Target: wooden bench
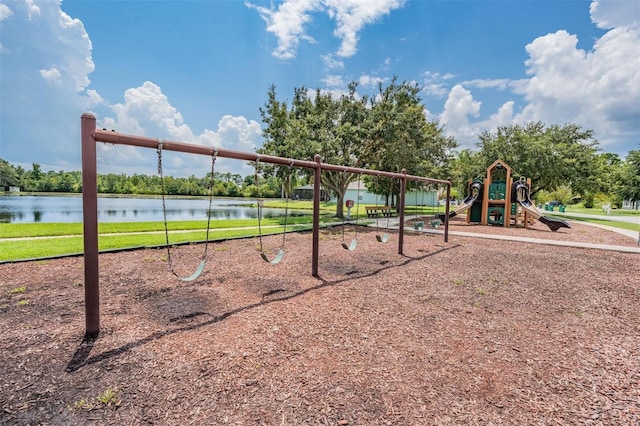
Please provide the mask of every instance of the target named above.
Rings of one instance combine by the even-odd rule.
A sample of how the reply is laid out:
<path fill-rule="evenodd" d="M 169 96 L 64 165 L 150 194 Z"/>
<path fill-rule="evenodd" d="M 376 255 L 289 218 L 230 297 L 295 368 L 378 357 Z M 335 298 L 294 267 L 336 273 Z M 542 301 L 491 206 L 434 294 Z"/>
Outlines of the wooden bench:
<path fill-rule="evenodd" d="M 394 211 L 388 206 L 364 206 L 368 217 L 373 218 L 381 216 L 388 217 L 394 216 Z"/>

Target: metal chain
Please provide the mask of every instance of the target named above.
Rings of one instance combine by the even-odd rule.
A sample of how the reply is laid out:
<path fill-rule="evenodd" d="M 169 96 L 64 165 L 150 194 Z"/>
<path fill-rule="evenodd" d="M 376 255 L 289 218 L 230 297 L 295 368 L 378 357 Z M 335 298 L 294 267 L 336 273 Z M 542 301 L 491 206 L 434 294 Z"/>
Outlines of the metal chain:
<path fill-rule="evenodd" d="M 169 268 L 173 274 L 177 276 L 173 269 L 170 249 L 169 242 L 169 236 L 167 220 L 166 211 L 165 190 L 162 161 L 163 140 L 159 139 L 158 142 L 157 155 L 158 153 L 158 173 L 160 177 L 161 189 L 162 200 L 163 214 L 165 233 L 165 237 L 167 252 L 167 261 Z"/>

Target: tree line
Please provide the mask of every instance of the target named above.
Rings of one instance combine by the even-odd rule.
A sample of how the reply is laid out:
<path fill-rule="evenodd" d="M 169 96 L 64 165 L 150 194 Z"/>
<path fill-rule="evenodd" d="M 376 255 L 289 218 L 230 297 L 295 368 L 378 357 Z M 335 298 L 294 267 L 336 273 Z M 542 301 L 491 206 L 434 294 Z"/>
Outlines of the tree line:
<path fill-rule="evenodd" d="M 244 177 L 238 174 L 215 172 L 212 180 L 211 172 L 200 178 L 193 175 L 185 178 L 164 176 L 164 185 L 158 175 L 150 176 L 142 174 L 135 174 L 131 176 L 124 174 L 97 174 L 97 188 L 99 193 L 127 195 L 158 195 L 163 193 L 167 195 L 198 196 L 208 196 L 213 182 L 213 195 L 219 197 L 279 197 L 281 193 L 281 184 L 276 177 L 258 177 L 257 185 L 254 174 Z M 0 158 L 0 188 L 17 187 L 26 192 L 77 193 L 82 193 L 82 171 L 52 171 L 44 172 L 39 164 L 33 162 L 31 170 L 26 170 L 20 166 L 14 166 L 5 160 Z"/>

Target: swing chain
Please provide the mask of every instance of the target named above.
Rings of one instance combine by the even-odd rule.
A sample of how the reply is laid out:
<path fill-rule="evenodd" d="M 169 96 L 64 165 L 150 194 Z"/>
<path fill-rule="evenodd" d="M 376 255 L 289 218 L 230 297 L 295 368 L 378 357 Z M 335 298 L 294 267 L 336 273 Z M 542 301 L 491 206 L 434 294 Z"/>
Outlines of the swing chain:
<path fill-rule="evenodd" d="M 207 256 L 209 239 L 211 215 L 213 199 L 215 175 L 215 164 L 218 154 L 218 148 L 214 147 L 212 156 L 211 167 L 211 178 L 209 192 L 209 203 L 207 213 L 207 226 L 204 252 L 201 258 L 200 264 L 194 273 L 188 277 L 182 277 L 177 274 L 173 267 L 169 239 L 168 225 L 166 212 L 165 189 L 162 161 L 162 153 L 164 142 L 162 139 L 158 139 L 158 145 L 157 149 L 158 159 L 158 172 L 160 179 L 162 198 L 163 216 L 165 232 L 165 239 L 167 251 L 167 263 L 170 271 L 179 279 L 183 281 L 191 281 L 197 278 L 203 271 Z"/>
<path fill-rule="evenodd" d="M 260 198 L 259 185 L 259 178 L 258 173 L 259 163 L 261 159 L 260 155 L 258 153 L 256 156 L 255 172 L 254 173 L 257 199 L 258 229 L 260 252 L 264 253 L 263 246 L 261 227 L 262 203 Z"/>
<path fill-rule="evenodd" d="M 169 236 L 166 211 L 165 189 L 162 160 L 162 153 L 164 141 L 162 139 L 158 139 L 157 156 L 158 154 L 158 172 L 160 179 L 162 198 L 163 216 L 165 232 L 165 240 L 167 251 L 167 260 L 168 266 L 171 272 L 177 276 L 173 268 L 171 254 L 169 244 Z"/>

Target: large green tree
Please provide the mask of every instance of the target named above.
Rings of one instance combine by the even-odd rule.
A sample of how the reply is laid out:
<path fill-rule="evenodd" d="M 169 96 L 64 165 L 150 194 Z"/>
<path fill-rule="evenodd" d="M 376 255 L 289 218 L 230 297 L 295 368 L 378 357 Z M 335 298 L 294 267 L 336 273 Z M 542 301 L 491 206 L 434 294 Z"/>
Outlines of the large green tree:
<path fill-rule="evenodd" d="M 619 184 L 618 193 L 621 199 L 635 202 L 640 201 L 640 150 L 631 150 L 628 154 L 622 169 L 620 185 Z"/>
<path fill-rule="evenodd" d="M 269 88 L 267 104 L 260 111 L 265 125 L 264 133 L 265 142 L 258 152 L 277 156 L 308 160 L 312 160 L 315 154 L 320 154 L 324 162 L 350 167 L 365 167 L 365 161 L 361 151 L 364 136 L 363 127 L 366 111 L 366 98 L 359 98 L 356 93 L 356 83 L 349 85 L 349 92 L 336 99 L 329 93 L 319 91 L 311 92 L 305 87 L 295 89 L 291 106 L 288 111 L 285 103 L 277 100 L 274 85 Z M 350 173 L 336 172 L 323 173 L 321 185 L 325 188 L 335 194 L 338 199 L 336 215 L 342 218 L 344 194 L 349 183 L 358 178 Z M 285 182 L 291 173 L 286 167 L 279 167 L 277 173 Z"/>
<path fill-rule="evenodd" d="M 434 121 L 427 121 L 425 108 L 419 95 L 421 89 L 417 84 L 405 82 L 399 83 L 395 77 L 386 88 L 380 84 L 378 95 L 372 98 L 367 120 L 367 137 L 365 141 L 365 150 L 370 166 L 376 169 L 400 173 L 402 169 L 406 169 L 408 174 L 432 177 L 445 178 L 449 163 L 452 158 L 451 150 L 458 145 L 453 138 L 444 136 L 442 128 Z M 367 187 L 370 191 L 387 196 L 387 204 L 394 204 L 400 189 L 397 181 L 382 178 L 370 180 Z"/>
<path fill-rule="evenodd" d="M 573 124 L 545 126 L 542 122 L 533 122 L 523 125 L 500 126 L 495 133 L 483 132 L 480 136 L 478 144 L 480 160 L 485 168 L 497 159 L 501 159 L 511 166 L 517 179 L 520 175 L 532 179 L 532 196 L 541 190 L 551 191 L 562 185 L 569 185 L 573 192 L 582 195 L 599 189 L 599 162 L 597 152 L 598 142 L 594 139 L 592 130 L 583 130 L 580 126 Z"/>
<path fill-rule="evenodd" d="M 443 136 L 441 128 L 434 122 L 428 122 L 419 95 L 420 89 L 417 85 L 404 82 L 400 84 L 394 79 L 387 87 L 379 86 L 378 94 L 370 100 L 367 96 L 358 95 L 356 82 L 349 84 L 347 92 L 338 97 L 320 90 L 310 91 L 304 87 L 295 89 L 290 108 L 283 102 L 277 100 L 274 86 L 269 87 L 267 103 L 260 110 L 265 127 L 264 132 L 265 141 L 259 153 L 310 160 L 316 154 L 320 154 L 324 162 L 348 167 L 367 168 L 399 172 L 405 167 L 410 174 L 433 176 L 450 158 L 449 150 L 456 146 L 454 139 Z M 356 180 L 359 176 L 338 171 L 322 173 L 322 186 L 335 195 L 338 202 L 335 215 L 342 218 L 344 197 L 348 184 Z M 368 188 L 373 192 L 386 195 L 397 194 L 399 186 L 390 180 L 377 179 L 368 181 Z"/>
<path fill-rule="evenodd" d="M 17 171 L 10 163 L 3 159 L 0 159 L 0 191 L 5 187 L 11 186 L 15 186 L 19 184 L 19 176 Z"/>

